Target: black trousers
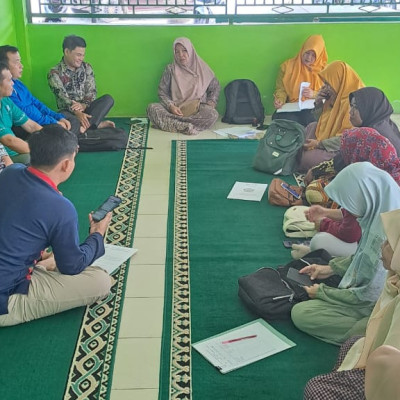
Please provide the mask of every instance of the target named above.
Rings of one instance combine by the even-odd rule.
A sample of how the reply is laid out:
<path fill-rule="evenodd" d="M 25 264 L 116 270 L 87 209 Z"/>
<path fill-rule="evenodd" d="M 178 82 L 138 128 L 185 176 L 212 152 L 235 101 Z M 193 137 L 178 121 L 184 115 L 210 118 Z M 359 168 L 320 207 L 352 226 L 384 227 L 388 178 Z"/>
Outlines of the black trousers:
<path fill-rule="evenodd" d="M 93 101 L 90 105 L 85 111 L 85 113 L 91 115 L 90 121 L 91 125 L 90 129 L 96 129 L 100 123 L 108 113 L 114 104 L 114 100 L 110 95 L 106 94 L 97 99 Z"/>
<path fill-rule="evenodd" d="M 66 119 L 70 122 L 71 126 L 71 127 L 70 131 L 74 133 L 74 134 L 78 136 L 80 132 L 80 122 L 76 116 L 72 113 L 68 111 L 60 111 L 60 113 L 64 115 L 65 119 Z M 16 137 L 17 137 L 23 140 L 27 140 L 29 136 L 29 133 L 24 130 L 21 126 L 13 126 L 12 129 Z"/>

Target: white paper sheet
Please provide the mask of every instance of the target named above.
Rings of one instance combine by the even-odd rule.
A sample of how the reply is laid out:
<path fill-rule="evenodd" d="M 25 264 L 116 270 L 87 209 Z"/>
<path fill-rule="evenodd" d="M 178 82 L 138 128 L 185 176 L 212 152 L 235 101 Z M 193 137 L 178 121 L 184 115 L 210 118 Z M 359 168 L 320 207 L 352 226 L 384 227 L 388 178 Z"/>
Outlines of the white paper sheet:
<path fill-rule="evenodd" d="M 250 323 L 231 330 L 196 343 L 191 345 L 222 373 L 226 373 L 247 365 L 267 357 L 295 346 L 295 344 L 277 331 L 262 319 L 258 319 Z"/>
<path fill-rule="evenodd" d="M 93 265 L 101 267 L 105 270 L 111 275 L 117 268 L 121 266 L 123 262 L 124 262 L 138 251 L 137 249 L 124 247 L 125 246 L 120 246 L 109 244 L 105 244 L 105 254 L 94 262 Z"/>
<path fill-rule="evenodd" d="M 253 201 L 261 201 L 263 195 L 268 185 L 268 184 L 251 183 L 245 182 L 235 182 L 235 183 L 227 197 L 229 199 L 235 199 Z"/>
<path fill-rule="evenodd" d="M 277 113 L 286 112 L 298 112 L 305 109 L 313 109 L 315 105 L 314 106 L 315 100 L 313 99 L 309 99 L 302 101 L 302 95 L 303 89 L 309 87 L 311 83 L 307 82 L 303 82 L 300 84 L 299 93 L 299 101 L 294 103 L 285 103 L 281 108 L 276 110 Z"/>

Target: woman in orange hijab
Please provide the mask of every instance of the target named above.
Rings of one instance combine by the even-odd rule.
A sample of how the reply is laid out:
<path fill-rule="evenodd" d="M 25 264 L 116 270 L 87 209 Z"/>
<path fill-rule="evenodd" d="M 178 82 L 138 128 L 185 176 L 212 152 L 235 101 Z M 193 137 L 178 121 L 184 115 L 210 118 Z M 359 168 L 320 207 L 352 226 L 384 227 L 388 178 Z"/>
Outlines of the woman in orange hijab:
<path fill-rule="evenodd" d="M 301 82 L 309 82 L 310 86 L 303 89 L 302 93 L 303 99 L 311 99 L 315 98 L 318 91 L 323 86 L 323 82 L 318 73 L 325 68 L 327 61 L 327 54 L 324 40 L 321 35 L 312 35 L 306 40 L 297 56 L 286 61 L 280 66 L 280 71 L 276 81 L 276 89 L 274 93 L 274 105 L 277 110 L 281 108 L 285 103 L 291 103 L 298 102 L 300 86 Z M 275 112 L 271 119 L 286 119 L 293 120 L 305 126 L 316 120 L 311 110 L 308 109 L 297 112 Z"/>
<path fill-rule="evenodd" d="M 319 91 L 315 100 L 315 109 L 322 108 L 322 112 L 317 123 L 315 122 L 308 125 L 306 129 L 306 139 L 298 168 L 298 171 L 307 171 L 311 168 L 320 163 L 332 159 L 340 148 L 340 137 L 344 130 L 350 129 L 352 125 L 349 118 L 350 112 L 349 94 L 365 86 L 356 72 L 347 64 L 341 61 L 334 61 L 323 70 L 319 74 L 324 83 L 323 87 Z"/>

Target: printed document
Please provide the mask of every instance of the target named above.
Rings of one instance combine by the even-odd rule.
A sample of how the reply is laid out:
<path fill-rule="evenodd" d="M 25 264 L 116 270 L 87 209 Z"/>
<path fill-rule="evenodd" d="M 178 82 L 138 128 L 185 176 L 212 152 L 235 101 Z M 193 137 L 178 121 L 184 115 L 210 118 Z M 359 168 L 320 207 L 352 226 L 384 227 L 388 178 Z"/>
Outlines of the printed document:
<path fill-rule="evenodd" d="M 94 262 L 93 265 L 98 266 L 102 268 L 107 271 L 110 275 L 128 259 L 138 251 L 137 249 L 120 246 L 109 244 L 105 244 L 105 254 Z"/>
<path fill-rule="evenodd" d="M 313 109 L 315 100 L 313 99 L 309 99 L 302 101 L 302 95 L 303 89 L 309 87 L 311 83 L 307 82 L 303 82 L 300 84 L 299 95 L 299 100 L 298 102 L 290 103 L 285 103 L 281 108 L 276 110 L 277 113 L 286 112 L 296 112 L 300 111 L 304 109 Z"/>
<path fill-rule="evenodd" d="M 268 184 L 251 183 L 245 182 L 236 182 L 227 197 L 229 199 L 235 199 L 253 201 L 261 201 L 263 195 L 268 185 Z"/>
<path fill-rule="evenodd" d="M 262 319 L 258 319 L 247 324 L 204 340 L 191 345 L 223 374 L 237 369 L 295 346 L 296 344 L 277 331 Z"/>

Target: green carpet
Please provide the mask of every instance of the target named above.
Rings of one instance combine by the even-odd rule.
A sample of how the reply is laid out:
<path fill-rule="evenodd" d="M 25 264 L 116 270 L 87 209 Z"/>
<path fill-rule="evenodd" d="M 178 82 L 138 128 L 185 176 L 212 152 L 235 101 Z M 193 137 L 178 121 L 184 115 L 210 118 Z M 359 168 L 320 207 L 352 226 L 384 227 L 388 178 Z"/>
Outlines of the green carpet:
<path fill-rule="evenodd" d="M 283 247 L 282 217 L 285 209 L 270 205 L 265 194 L 261 202 L 230 200 L 226 198 L 235 181 L 269 183 L 273 177 L 253 170 L 251 165 L 257 146 L 257 140 L 200 140 L 173 142 L 171 170 L 170 204 L 168 226 L 165 304 L 161 362 L 159 399 L 230 400 L 301 400 L 306 381 L 317 374 L 327 372 L 332 368 L 338 352 L 337 347 L 321 342 L 297 330 L 289 320 L 270 323 L 279 331 L 297 344 L 294 348 L 265 359 L 225 375 L 221 374 L 191 347 L 192 343 L 257 319 L 244 307 L 237 295 L 238 287 L 237 278 L 264 266 L 275 266 L 286 263 L 291 259 L 289 250 Z M 285 180 L 295 183 L 292 178 Z"/>
<path fill-rule="evenodd" d="M 86 308 L 82 307 L 59 314 L 17 326 L 0 329 L 0 357 L 3 367 L 0 373 L 0 399 L 15 400 L 108 399 L 111 389 L 112 371 L 123 301 L 124 287 L 129 266 L 125 263 L 113 276 L 115 281 L 110 296 L 102 302 Z M 88 235 L 88 213 L 96 208 L 111 194 L 116 194 L 124 199 L 114 215 L 107 234 L 107 242 L 130 246 L 133 239 L 145 151 L 133 147 L 147 146 L 148 120 L 143 118 L 131 125 L 130 119 L 114 119 L 118 126 L 131 131 L 126 151 L 113 152 L 79 153 L 76 158 L 76 167 L 70 179 L 59 187 L 63 194 L 73 202 L 78 210 L 80 226 L 80 235 L 82 240 Z"/>

